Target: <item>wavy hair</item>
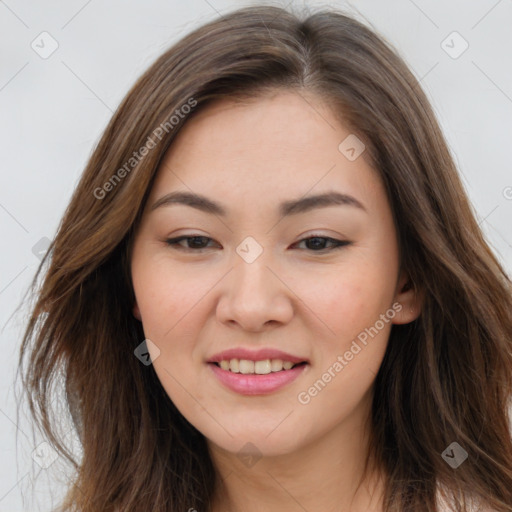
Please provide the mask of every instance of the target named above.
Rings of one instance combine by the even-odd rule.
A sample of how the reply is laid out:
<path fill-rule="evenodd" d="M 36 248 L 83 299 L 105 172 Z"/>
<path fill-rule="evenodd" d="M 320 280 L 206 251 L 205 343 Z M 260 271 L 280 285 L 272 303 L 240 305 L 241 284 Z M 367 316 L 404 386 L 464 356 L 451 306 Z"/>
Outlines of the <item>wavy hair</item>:
<path fill-rule="evenodd" d="M 512 393 L 512 283 L 482 235 L 444 137 L 425 93 L 394 47 L 365 24 L 334 8 L 302 13 L 267 5 L 241 8 L 198 27 L 165 51 L 136 82 L 115 112 L 89 160 L 31 287 L 35 297 L 19 354 L 19 369 L 33 420 L 51 443 L 74 466 L 73 478 L 59 510 L 87 512 L 210 511 L 217 478 L 204 436 L 181 415 L 165 392 L 151 365 L 142 365 L 133 352 L 144 339 L 143 327 L 131 314 L 134 296 L 129 268 L 131 244 L 158 167 L 181 127 L 207 104 L 222 98 L 249 100 L 277 91 L 311 92 L 328 103 L 341 122 L 364 142 L 373 166 L 384 182 L 398 235 L 401 267 L 406 270 L 415 289 L 425 295 L 421 316 L 409 325 L 393 325 L 384 358 L 376 378 L 371 417 L 371 440 L 366 462 L 386 472 L 385 511 L 439 511 L 435 493 L 440 489 L 456 511 L 469 511 L 469 497 L 500 512 L 512 512 L 512 443 L 509 410 Z M 49 395 L 60 371 L 63 389 L 82 452 L 79 461 L 56 431 Z M 454 471 L 440 455 L 455 440 L 468 452 L 469 458 Z"/>

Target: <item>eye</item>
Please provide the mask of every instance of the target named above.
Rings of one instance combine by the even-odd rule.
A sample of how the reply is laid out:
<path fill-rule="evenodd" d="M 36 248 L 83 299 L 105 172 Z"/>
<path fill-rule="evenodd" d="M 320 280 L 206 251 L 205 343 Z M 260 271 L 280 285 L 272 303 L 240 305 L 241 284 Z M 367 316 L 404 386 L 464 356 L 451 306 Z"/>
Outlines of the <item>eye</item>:
<path fill-rule="evenodd" d="M 208 247 L 205 245 L 209 241 L 214 241 L 211 238 L 200 235 L 194 235 L 192 236 L 183 236 L 165 240 L 166 243 L 176 249 L 192 252 L 200 252 Z M 313 236 L 301 240 L 294 246 L 304 242 L 309 246 L 310 252 L 321 252 L 326 251 L 328 252 L 351 244 L 350 241 L 334 239 L 335 238 L 317 236 Z M 186 240 L 186 246 L 184 246 L 180 243 Z M 327 244 L 331 244 L 331 247 L 326 247 Z"/>
<path fill-rule="evenodd" d="M 177 249 L 181 250 L 198 252 L 205 248 L 204 243 L 209 240 L 213 240 L 211 238 L 201 235 L 195 235 L 191 236 L 183 236 L 170 239 L 167 239 L 166 242 L 168 245 L 173 246 Z M 190 241 L 192 241 L 191 247 L 185 247 L 179 243 L 183 241 L 187 241 L 187 246 Z"/>
<path fill-rule="evenodd" d="M 305 242 L 313 248 L 313 252 L 330 251 L 352 244 L 350 241 L 334 239 L 334 238 L 318 236 L 317 235 L 300 240 L 299 244 Z M 325 248 L 326 244 L 332 244 L 330 248 Z"/>

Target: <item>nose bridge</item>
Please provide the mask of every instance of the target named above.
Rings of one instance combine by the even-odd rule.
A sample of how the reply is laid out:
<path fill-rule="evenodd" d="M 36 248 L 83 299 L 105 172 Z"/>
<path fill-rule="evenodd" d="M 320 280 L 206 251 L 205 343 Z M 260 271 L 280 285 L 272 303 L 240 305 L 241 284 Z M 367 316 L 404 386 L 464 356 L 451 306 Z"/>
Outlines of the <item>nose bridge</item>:
<path fill-rule="evenodd" d="M 273 276 L 268 267 L 271 266 L 271 250 L 264 247 L 251 237 L 247 237 L 236 249 L 236 254 L 233 273 L 234 271 L 232 286 L 239 299 L 251 299 L 255 302 L 261 294 L 266 295 L 270 289 L 276 287 L 271 283 Z M 268 301 L 271 297 L 267 296 L 264 298 Z"/>
<path fill-rule="evenodd" d="M 247 238 L 236 249 L 233 268 L 228 279 L 227 284 L 218 306 L 218 316 L 223 321 L 234 321 L 247 330 L 258 330 L 271 321 L 286 322 L 292 317 L 292 306 L 286 292 L 286 286 L 276 277 L 271 269 L 276 266 L 270 249 L 266 249 L 254 239 Z"/>

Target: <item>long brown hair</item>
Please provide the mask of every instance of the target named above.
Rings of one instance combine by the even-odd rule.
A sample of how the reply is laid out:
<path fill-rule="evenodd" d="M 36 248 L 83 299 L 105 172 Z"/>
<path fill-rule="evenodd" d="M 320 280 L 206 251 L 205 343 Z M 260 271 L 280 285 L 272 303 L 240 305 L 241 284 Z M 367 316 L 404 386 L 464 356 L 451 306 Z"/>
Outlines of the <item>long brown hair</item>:
<path fill-rule="evenodd" d="M 163 389 L 151 365 L 146 366 L 133 354 L 144 338 L 141 324 L 131 315 L 134 298 L 129 269 L 131 243 L 159 164 L 182 125 L 204 106 L 220 98 L 256 98 L 275 90 L 309 91 L 328 102 L 341 121 L 364 142 L 373 166 L 384 181 L 398 234 L 401 266 L 409 274 L 412 286 L 425 297 L 420 317 L 408 325 L 394 325 L 374 388 L 370 449 L 367 458 L 386 473 L 385 511 L 435 511 L 438 486 L 459 510 L 467 510 L 467 496 L 500 511 L 512 511 L 512 443 L 508 413 L 512 391 L 512 283 L 484 239 L 433 111 L 417 80 L 391 45 L 360 22 L 332 8 L 304 15 L 272 6 L 254 6 L 233 11 L 191 32 L 157 59 L 131 89 L 115 113 L 93 153 L 76 188 L 53 241 L 32 283 L 33 289 L 45 269 L 22 343 L 19 363 L 31 413 L 49 441 L 73 464 L 76 474 L 60 510 L 111 512 L 210 510 L 217 477 L 203 436 L 181 415 Z M 79 462 L 56 433 L 48 396 L 59 368 L 64 378 L 66 398 L 83 453 Z M 468 453 L 468 459 L 454 470 L 441 455 L 455 441 Z"/>

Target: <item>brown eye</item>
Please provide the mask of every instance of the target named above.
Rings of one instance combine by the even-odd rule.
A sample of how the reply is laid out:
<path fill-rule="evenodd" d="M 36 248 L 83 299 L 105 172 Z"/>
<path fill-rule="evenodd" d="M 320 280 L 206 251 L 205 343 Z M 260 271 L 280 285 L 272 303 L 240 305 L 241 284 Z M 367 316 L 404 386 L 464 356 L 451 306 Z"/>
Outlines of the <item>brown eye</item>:
<path fill-rule="evenodd" d="M 314 237 L 309 237 L 302 240 L 298 243 L 306 242 L 307 248 L 313 252 L 329 251 L 340 248 L 344 246 L 350 245 L 351 242 L 344 240 L 339 240 L 328 237 L 312 236 Z M 326 244 L 332 244 L 331 247 L 326 247 Z"/>
<path fill-rule="evenodd" d="M 199 251 L 206 248 L 207 241 L 212 239 L 208 237 L 200 235 L 193 236 L 183 236 L 165 240 L 167 244 L 175 248 L 180 250 L 191 251 Z M 187 241 L 187 246 L 183 246 L 180 242 Z"/>

